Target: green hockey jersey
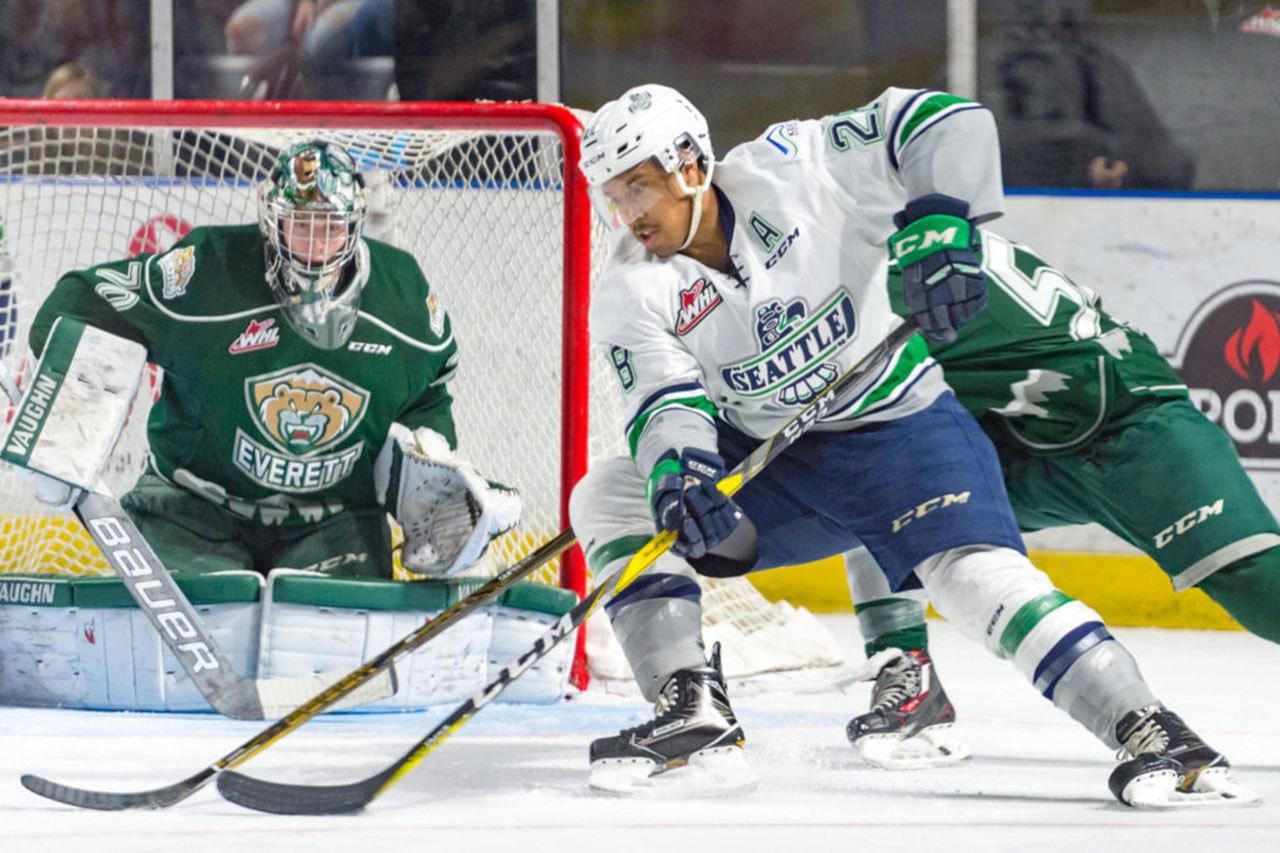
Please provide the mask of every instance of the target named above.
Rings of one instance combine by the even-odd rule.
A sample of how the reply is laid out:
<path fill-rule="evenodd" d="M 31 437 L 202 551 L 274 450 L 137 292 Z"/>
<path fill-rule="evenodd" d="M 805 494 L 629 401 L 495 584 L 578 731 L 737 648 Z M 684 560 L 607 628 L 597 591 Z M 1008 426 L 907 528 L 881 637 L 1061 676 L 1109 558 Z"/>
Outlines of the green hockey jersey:
<path fill-rule="evenodd" d="M 1147 336 L 1103 312 L 1098 294 L 1075 283 L 1025 247 L 984 230 L 982 266 L 987 279 L 987 306 L 962 328 L 955 342 L 929 345 L 961 403 L 977 418 L 989 424 L 995 419 L 1028 450 L 1047 453 L 1072 450 L 1091 440 L 1113 414 L 1118 400 L 1127 395 L 1187 396 L 1186 387 Z M 891 294 L 901 292 L 900 272 L 891 265 Z"/>
<path fill-rule="evenodd" d="M 270 524 L 313 523 L 345 508 L 374 507 L 373 465 L 393 422 L 432 428 L 457 445 L 446 382 L 457 367 L 458 354 L 448 318 L 411 254 L 374 240 L 364 240 L 371 267 L 353 334 L 345 346 L 331 351 L 315 348 L 292 330 L 266 284 L 264 242 L 256 225 L 197 228 L 165 254 L 139 256 L 64 275 L 36 315 L 29 343 L 38 354 L 57 316 L 71 316 L 146 346 L 149 360 L 165 370 L 160 395 L 147 423 L 152 466 L 161 476 L 198 493 L 241 516 Z"/>

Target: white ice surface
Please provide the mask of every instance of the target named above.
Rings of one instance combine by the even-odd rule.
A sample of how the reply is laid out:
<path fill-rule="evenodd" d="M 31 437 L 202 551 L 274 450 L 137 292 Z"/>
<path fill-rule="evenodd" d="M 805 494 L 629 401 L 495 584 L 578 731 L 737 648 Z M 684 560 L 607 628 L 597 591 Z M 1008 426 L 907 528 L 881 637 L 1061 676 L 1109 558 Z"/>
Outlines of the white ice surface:
<path fill-rule="evenodd" d="M 1143 629 L 1116 632 L 1133 650 L 1157 694 L 1234 762 L 1240 781 L 1263 794 L 1260 807 L 1173 813 L 1136 812 L 1114 802 L 1105 784 L 1114 760 L 1107 750 L 1023 683 L 1011 668 L 935 621 L 931 647 L 976 757 L 964 767 L 914 772 L 875 771 L 859 765 L 843 734 L 848 716 L 866 707 L 867 690 L 764 694 L 740 687 L 731 696 L 748 737 L 748 753 L 762 783 L 755 793 L 735 800 L 634 801 L 592 795 L 585 787 L 586 750 L 592 738 L 641 721 L 648 714 L 637 694 L 618 696 L 598 688 L 560 706 L 489 706 L 362 815 L 341 817 L 280 817 L 249 812 L 220 799 L 212 785 L 166 812 L 83 812 L 38 798 L 18 785 L 21 772 L 34 772 L 60 782 L 106 790 L 136 790 L 168 784 L 213 762 L 262 728 L 206 715 L 133 714 L 0 708 L 0 851 L 64 851 L 328 850 L 499 851 L 727 851 L 892 850 L 931 851 L 1060 850 L 1076 853 L 1159 850 L 1234 851 L 1280 850 L 1280 727 L 1277 647 L 1247 634 Z M 381 768 L 429 730 L 441 713 L 338 717 L 312 722 L 240 768 L 268 778 L 330 784 L 362 778 Z M 827 622 L 854 647 L 852 617 L 836 617 Z"/>

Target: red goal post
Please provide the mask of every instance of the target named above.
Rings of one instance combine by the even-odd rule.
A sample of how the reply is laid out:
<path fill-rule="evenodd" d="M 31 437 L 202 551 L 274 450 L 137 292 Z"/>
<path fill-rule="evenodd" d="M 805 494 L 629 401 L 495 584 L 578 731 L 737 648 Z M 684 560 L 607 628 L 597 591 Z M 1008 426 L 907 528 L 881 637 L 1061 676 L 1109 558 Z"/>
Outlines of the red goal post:
<path fill-rule="evenodd" d="M 283 145 L 321 135 L 353 147 L 357 163 L 383 173 L 381 215 L 396 229 L 388 241 L 414 253 L 455 321 L 463 364 L 453 389 L 462 453 L 489 476 L 519 486 L 529 508 L 526 523 L 493 549 L 504 564 L 568 526 L 567 498 L 592 456 L 590 422 L 609 404 L 603 396 L 593 401 L 587 320 L 592 256 L 590 204 L 578 165 L 582 127 L 571 111 L 559 106 L 535 103 L 244 102 L 240 101 L 61 101 L 0 99 L 0 249 L 15 261 L 16 276 L 0 280 L 0 342 L 7 363 L 17 364 L 31 316 L 61 273 L 144 251 L 162 251 L 192 225 L 254 221 L 248 199 Z M 95 571 L 94 554 L 77 553 L 76 533 L 24 496 L 10 476 L 0 485 L 7 494 L 0 509 L 0 571 Z M 587 584 L 581 550 L 574 548 L 559 563 L 559 584 L 583 594 Z M 141 450 L 134 446 L 114 487 L 124 489 L 140 468 Z M 573 682 L 585 687 L 587 677 L 580 631 Z"/>

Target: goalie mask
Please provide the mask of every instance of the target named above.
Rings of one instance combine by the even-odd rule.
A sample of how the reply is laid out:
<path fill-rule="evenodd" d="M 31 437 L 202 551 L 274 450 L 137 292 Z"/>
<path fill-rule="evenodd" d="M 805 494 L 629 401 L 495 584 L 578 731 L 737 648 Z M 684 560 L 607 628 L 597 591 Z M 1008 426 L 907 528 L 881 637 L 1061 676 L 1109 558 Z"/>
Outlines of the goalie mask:
<path fill-rule="evenodd" d="M 369 275 L 368 250 L 361 238 L 367 203 L 364 182 L 347 152 L 333 142 L 314 141 L 297 144 L 285 151 L 259 191 L 260 226 L 265 238 L 266 280 L 291 327 L 314 346 L 332 350 L 344 345 L 353 332 L 362 292 Z"/>
<path fill-rule="evenodd" d="M 680 192 L 693 198 L 693 212 L 688 233 L 679 249 L 683 250 L 691 242 L 700 221 L 703 195 L 710 187 L 715 160 L 706 119 L 687 99 L 674 89 L 656 84 L 646 84 L 629 90 L 616 100 L 606 103 L 589 122 L 583 135 L 581 169 L 590 186 L 590 194 L 595 211 L 612 230 L 627 227 L 661 199 L 661 193 L 652 188 L 626 182 L 624 174 L 650 160 L 663 172 L 674 177 Z M 704 181 L 691 188 L 685 180 L 682 169 L 688 162 L 696 162 L 704 171 Z"/>

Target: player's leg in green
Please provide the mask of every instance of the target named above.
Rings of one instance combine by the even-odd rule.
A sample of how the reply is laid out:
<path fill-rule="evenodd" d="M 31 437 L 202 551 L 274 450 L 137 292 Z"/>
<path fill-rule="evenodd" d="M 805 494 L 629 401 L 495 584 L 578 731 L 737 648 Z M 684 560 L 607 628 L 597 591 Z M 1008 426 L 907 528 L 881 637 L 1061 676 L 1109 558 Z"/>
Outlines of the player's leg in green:
<path fill-rule="evenodd" d="M 1249 630 L 1271 641 L 1280 641 L 1280 527 L 1245 472 L 1228 437 L 1184 399 L 1134 405 L 1085 450 L 1071 455 L 1038 458 L 1018 453 L 1006 444 L 1000 449 L 1010 496 L 1024 530 L 1077 521 L 1096 521 L 1153 558 L 1169 576 L 1176 591 L 1199 587 Z"/>
<path fill-rule="evenodd" d="M 1258 636 L 1280 644 L 1280 546 L 1267 550 L 1236 561 L 1216 571 L 1198 583 L 1197 587 L 1226 610 L 1242 627 Z"/>
<path fill-rule="evenodd" d="M 1095 521 L 1150 555 L 1169 574 L 1176 590 L 1198 586 L 1250 632 L 1280 643 L 1280 528 L 1244 471 L 1228 438 L 1185 400 L 1126 399 L 1127 409 L 1091 444 L 1074 452 L 1045 455 L 1031 454 L 1000 430 L 987 430 L 997 444 L 1011 502 L 1022 530 L 1029 531 Z M 890 593 L 865 549 L 845 554 L 851 592 L 868 657 L 889 648 L 926 651 L 925 602 L 918 594 Z M 890 697 L 898 707 L 921 708 L 909 691 L 887 690 L 907 680 L 886 667 L 886 691 L 873 693 L 873 712 L 878 697 Z"/>
<path fill-rule="evenodd" d="M 124 496 L 121 503 L 166 568 L 175 575 L 194 574 L 253 569 L 253 557 L 241 537 L 237 518 L 209 501 L 178 487 L 151 473 L 143 473 L 133 489 Z"/>
<path fill-rule="evenodd" d="M 274 566 L 316 571 L 330 577 L 391 579 L 393 575 L 391 535 L 383 508 L 343 511 L 319 523 L 303 525 L 280 531 L 265 558 Z"/>

